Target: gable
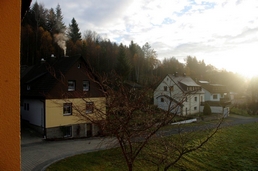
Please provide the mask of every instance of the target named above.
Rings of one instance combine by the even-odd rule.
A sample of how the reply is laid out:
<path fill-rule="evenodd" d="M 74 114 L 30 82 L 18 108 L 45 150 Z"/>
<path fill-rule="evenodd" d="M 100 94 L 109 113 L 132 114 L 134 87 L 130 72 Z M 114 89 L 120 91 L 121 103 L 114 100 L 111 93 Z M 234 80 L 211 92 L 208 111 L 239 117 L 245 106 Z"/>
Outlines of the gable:
<path fill-rule="evenodd" d="M 174 83 L 183 91 L 181 92 L 196 92 L 201 91 L 201 86 L 196 83 L 193 79 L 187 76 L 176 76 L 169 74 L 169 76 Z"/>
<path fill-rule="evenodd" d="M 35 66 L 22 78 L 21 83 L 21 95 L 25 97 L 50 98 L 59 98 L 68 97 L 67 92 L 68 80 L 74 80 L 78 81 L 78 91 L 74 92 L 72 96 L 80 96 L 83 91 L 79 91 L 82 87 L 82 80 L 88 80 L 87 76 L 91 71 L 88 66 L 85 60 L 80 56 L 76 56 L 74 57 L 65 57 L 58 59 L 52 59 L 52 61 L 47 61 L 44 63 Z M 100 96 L 100 93 L 96 93 L 96 88 L 94 88 L 95 84 L 92 83 L 92 90 L 93 96 Z M 29 87 L 29 90 L 26 89 Z"/>
<path fill-rule="evenodd" d="M 88 97 L 103 97 L 103 93 L 100 90 L 100 89 L 99 85 L 92 80 L 92 74 L 90 70 L 83 60 L 79 60 L 73 64 L 67 71 L 63 76 L 63 80 L 58 80 L 57 82 L 53 88 L 49 93 L 48 99 L 49 98 L 78 98 L 87 96 Z M 75 83 L 75 91 L 68 91 L 68 81 L 74 81 Z M 89 91 L 83 91 L 83 81 L 85 81 L 89 82 Z"/>
<path fill-rule="evenodd" d="M 180 87 L 173 81 L 174 80 L 170 78 L 168 74 L 159 84 L 155 90 L 156 92 L 159 91 L 164 91 L 164 87 L 168 87 L 167 88 L 168 91 L 172 85 L 173 87 L 173 91 L 178 91 L 176 92 L 181 91 L 182 91 Z"/>

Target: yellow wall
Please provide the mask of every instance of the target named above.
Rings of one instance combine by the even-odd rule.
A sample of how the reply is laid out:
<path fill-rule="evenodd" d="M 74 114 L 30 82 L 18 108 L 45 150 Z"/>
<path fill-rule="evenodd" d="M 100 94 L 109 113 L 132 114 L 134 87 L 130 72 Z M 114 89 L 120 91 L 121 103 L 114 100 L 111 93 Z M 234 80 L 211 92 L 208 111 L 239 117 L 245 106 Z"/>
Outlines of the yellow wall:
<path fill-rule="evenodd" d="M 78 98 L 76 99 L 71 99 L 67 100 L 61 99 L 52 99 L 46 100 L 46 128 L 61 126 L 74 124 L 91 122 L 90 121 L 80 117 L 78 116 L 80 115 L 78 111 L 81 111 L 84 115 L 86 104 L 86 102 L 82 100 L 84 99 Z M 102 109 L 104 113 L 105 111 L 105 98 L 90 98 L 90 101 L 94 103 L 97 109 Z M 63 113 L 63 103 L 72 103 L 73 105 L 72 114 L 74 115 L 64 116 Z M 95 113 L 91 114 L 86 115 L 89 116 L 96 117 L 97 113 L 93 114 Z"/>
<path fill-rule="evenodd" d="M 19 60 L 20 44 L 20 27 L 21 23 L 20 18 L 20 6 L 21 4 L 19 0 L 0 0 L 0 21 L 1 25 L 0 34 L 0 54 L 1 58 L 0 67 L 0 106 L 1 110 L 0 117 L 0 138 L 1 142 L 0 149 L 0 170 L 7 171 L 13 171 L 20 170 L 20 133 L 19 94 L 19 66 L 20 58 Z"/>

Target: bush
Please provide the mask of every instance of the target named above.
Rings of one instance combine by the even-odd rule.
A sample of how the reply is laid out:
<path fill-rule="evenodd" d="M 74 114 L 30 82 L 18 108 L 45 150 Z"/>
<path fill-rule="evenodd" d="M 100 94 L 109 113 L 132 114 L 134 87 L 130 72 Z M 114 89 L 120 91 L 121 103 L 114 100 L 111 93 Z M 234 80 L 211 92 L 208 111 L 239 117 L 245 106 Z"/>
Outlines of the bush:
<path fill-rule="evenodd" d="M 205 103 L 203 111 L 204 116 L 205 115 L 211 115 L 211 109 L 208 103 Z"/>

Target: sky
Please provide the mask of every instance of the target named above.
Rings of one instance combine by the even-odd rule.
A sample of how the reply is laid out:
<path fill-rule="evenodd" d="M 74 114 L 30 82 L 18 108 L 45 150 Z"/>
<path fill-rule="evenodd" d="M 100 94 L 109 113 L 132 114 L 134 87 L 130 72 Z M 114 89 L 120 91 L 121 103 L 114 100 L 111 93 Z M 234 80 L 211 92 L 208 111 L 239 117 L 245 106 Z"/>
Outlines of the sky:
<path fill-rule="evenodd" d="M 38 3 L 43 4 L 45 8 L 56 8 L 57 4 L 60 5 L 66 26 L 70 24 L 73 17 L 75 18 L 83 36 L 85 31 L 89 30 L 97 32 L 101 36 L 119 44 L 129 45 L 132 40 L 142 47 L 147 41 L 156 52 L 158 59 L 162 61 L 165 58 L 169 58 L 174 57 L 183 63 L 187 56 L 195 57 L 199 60 L 204 60 L 205 64 L 210 64 L 219 69 L 235 72 L 250 78 L 258 75 L 258 0 L 161 0 L 77 0 L 73 1 L 67 0 L 37 0 Z M 32 0 L 32 4 L 36 1 Z"/>

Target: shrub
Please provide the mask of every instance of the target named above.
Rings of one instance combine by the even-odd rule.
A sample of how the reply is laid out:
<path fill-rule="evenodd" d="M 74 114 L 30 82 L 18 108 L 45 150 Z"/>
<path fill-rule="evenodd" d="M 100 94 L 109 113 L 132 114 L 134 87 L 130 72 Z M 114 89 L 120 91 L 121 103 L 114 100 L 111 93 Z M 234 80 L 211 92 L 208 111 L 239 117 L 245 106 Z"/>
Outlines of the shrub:
<path fill-rule="evenodd" d="M 205 115 L 210 115 L 211 113 L 211 109 L 208 103 L 205 103 L 203 111 L 204 116 Z"/>

